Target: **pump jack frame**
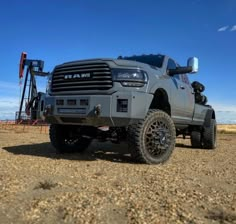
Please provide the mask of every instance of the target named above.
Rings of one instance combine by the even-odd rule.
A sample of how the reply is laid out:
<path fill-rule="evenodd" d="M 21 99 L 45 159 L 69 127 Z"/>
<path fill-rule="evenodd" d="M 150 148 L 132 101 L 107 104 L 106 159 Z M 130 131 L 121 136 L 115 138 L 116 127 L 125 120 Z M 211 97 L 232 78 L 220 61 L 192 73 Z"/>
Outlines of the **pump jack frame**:
<path fill-rule="evenodd" d="M 17 122 L 19 122 L 23 119 L 21 119 L 22 111 L 24 103 L 24 100 L 27 99 L 27 106 L 30 113 L 32 120 L 32 106 L 34 102 L 37 98 L 39 96 L 37 90 L 37 86 L 35 76 L 39 76 L 44 77 L 48 76 L 49 73 L 43 72 L 44 63 L 45 62 L 41 60 L 37 60 L 27 59 L 27 53 L 22 51 L 21 55 L 19 67 L 19 78 L 23 80 L 25 66 L 27 68 L 24 83 L 20 104 L 19 110 L 17 118 Z M 28 94 L 26 98 L 27 84 L 29 81 L 28 90 Z"/>

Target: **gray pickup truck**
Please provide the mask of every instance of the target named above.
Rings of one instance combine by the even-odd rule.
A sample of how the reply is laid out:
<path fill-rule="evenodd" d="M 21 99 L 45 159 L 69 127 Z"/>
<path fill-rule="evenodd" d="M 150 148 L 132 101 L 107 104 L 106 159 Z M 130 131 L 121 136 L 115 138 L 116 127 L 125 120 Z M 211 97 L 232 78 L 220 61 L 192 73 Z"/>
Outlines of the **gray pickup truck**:
<path fill-rule="evenodd" d="M 215 113 L 211 106 L 206 105 L 206 97 L 201 93 L 204 89 L 203 85 L 197 82 L 191 84 L 186 73 L 196 73 L 198 69 L 198 59 L 194 57 L 188 59 L 187 66 L 181 66 L 168 56 L 159 55 L 146 55 L 127 57 L 118 57 L 118 59 L 97 59 L 73 61 L 56 66 L 50 74 L 47 91 L 45 98 L 44 116 L 46 121 L 50 124 L 50 141 L 59 153 L 74 151 L 80 152 L 86 149 L 94 138 L 102 141 L 109 140 L 114 143 L 122 141 L 128 141 L 130 151 L 136 160 L 143 163 L 156 164 L 165 162 L 170 156 L 175 146 L 176 136 L 190 136 L 193 148 L 216 149 L 216 121 Z"/>

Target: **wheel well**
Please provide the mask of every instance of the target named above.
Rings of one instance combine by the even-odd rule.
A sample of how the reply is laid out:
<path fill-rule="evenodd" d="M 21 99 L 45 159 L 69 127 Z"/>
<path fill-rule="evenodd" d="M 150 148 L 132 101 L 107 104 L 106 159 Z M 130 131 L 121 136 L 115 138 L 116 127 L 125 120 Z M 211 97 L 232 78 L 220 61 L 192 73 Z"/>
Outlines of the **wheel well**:
<path fill-rule="evenodd" d="M 210 125 L 210 123 L 211 119 L 215 119 L 216 118 L 215 115 L 215 111 L 211 108 L 209 109 L 208 110 L 205 117 L 204 125 L 205 127 L 209 127 Z"/>
<path fill-rule="evenodd" d="M 170 115 L 171 115 L 171 109 L 169 101 L 168 95 L 164 89 L 157 89 L 154 95 L 153 99 L 149 108 L 150 109 L 159 109 L 164 111 Z"/>
<path fill-rule="evenodd" d="M 216 119 L 215 115 L 215 111 L 213 109 L 212 115 L 212 119 Z"/>

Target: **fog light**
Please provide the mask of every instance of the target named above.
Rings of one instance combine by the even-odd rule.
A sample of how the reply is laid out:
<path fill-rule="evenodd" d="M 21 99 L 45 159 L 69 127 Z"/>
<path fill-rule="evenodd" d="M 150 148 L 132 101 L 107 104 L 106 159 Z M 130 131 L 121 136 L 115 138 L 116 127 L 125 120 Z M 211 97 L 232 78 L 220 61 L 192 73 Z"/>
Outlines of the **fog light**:
<path fill-rule="evenodd" d="M 117 99 L 117 112 L 128 112 L 128 99 Z"/>

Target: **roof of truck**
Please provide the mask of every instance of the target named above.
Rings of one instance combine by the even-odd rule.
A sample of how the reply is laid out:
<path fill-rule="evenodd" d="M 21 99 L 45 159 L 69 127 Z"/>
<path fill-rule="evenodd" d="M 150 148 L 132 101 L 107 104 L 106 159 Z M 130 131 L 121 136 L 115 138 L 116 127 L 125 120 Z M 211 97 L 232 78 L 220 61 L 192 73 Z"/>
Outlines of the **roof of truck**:
<path fill-rule="evenodd" d="M 165 55 L 157 54 L 150 54 L 148 55 L 144 54 L 142 55 L 126 56 L 125 57 L 119 56 L 118 59 L 126 60 L 130 60 L 139 62 L 151 65 L 152 66 L 158 67 L 160 68 L 162 67 Z"/>

